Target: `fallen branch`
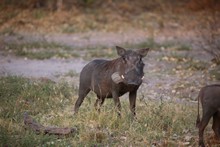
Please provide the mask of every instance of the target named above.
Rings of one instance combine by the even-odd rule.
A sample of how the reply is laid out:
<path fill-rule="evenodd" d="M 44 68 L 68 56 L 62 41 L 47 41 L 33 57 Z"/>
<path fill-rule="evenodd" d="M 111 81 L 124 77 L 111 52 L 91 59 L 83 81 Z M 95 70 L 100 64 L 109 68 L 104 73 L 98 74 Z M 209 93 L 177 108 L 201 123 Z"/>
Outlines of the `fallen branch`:
<path fill-rule="evenodd" d="M 64 136 L 72 134 L 77 132 L 77 129 L 75 128 L 69 128 L 65 127 L 67 128 L 50 127 L 46 127 L 37 122 L 30 116 L 29 116 L 27 112 L 25 112 L 24 115 L 24 123 L 25 127 L 30 129 L 37 133 L 38 134 L 42 133 L 43 134 L 55 135 Z"/>

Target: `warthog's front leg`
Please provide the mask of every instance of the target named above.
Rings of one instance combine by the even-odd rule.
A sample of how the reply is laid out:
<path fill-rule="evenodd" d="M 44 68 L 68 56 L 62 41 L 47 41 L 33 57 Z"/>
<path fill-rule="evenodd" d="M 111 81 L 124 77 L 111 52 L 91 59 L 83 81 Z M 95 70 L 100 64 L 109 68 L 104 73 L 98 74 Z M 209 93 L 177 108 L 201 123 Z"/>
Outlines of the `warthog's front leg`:
<path fill-rule="evenodd" d="M 137 90 L 130 92 L 129 95 L 130 109 L 131 112 L 133 117 L 137 116 L 136 115 L 135 109 L 136 105 L 136 100 Z"/>

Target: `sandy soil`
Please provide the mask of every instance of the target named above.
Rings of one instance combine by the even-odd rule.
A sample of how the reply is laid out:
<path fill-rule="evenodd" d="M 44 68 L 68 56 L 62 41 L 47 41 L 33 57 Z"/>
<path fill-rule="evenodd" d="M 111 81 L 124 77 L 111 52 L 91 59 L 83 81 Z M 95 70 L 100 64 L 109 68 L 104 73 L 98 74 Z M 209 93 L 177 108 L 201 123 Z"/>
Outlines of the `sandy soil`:
<path fill-rule="evenodd" d="M 40 78 L 45 77 L 43 78 L 48 78 L 55 81 L 59 75 L 63 75 L 69 73 L 67 72 L 72 71 L 78 73 L 80 72 L 82 68 L 86 63 L 86 61 L 83 61 L 79 59 L 57 59 L 37 60 L 32 60 L 25 58 L 21 58 L 11 55 L 4 55 L 4 53 L 0 53 L 0 75 L 3 76 L 11 75 L 22 76 L 30 78 Z"/>

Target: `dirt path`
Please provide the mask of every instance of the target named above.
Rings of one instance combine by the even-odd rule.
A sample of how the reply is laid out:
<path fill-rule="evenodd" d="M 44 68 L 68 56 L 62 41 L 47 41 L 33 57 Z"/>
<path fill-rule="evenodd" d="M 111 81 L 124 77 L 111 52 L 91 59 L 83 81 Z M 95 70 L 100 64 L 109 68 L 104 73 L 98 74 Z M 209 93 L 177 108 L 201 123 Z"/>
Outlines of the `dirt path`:
<path fill-rule="evenodd" d="M 30 78 L 48 78 L 54 81 L 58 81 L 55 79 L 61 75 L 67 74 L 70 70 L 71 71 L 76 74 L 80 72 L 82 68 L 86 63 L 87 62 L 79 59 L 55 59 L 55 58 L 43 60 L 32 60 L 25 58 L 17 57 L 13 55 L 5 55 L 4 53 L 0 53 L 0 76 L 14 75 L 18 76 L 22 76 Z"/>

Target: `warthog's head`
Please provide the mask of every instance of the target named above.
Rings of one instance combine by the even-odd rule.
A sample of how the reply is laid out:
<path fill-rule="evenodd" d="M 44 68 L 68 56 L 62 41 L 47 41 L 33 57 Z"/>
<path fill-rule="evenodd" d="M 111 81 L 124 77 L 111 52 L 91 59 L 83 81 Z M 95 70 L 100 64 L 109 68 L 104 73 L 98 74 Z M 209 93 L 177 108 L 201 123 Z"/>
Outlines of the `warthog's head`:
<path fill-rule="evenodd" d="M 116 46 L 117 52 L 120 57 L 121 55 L 121 59 L 119 65 L 118 71 L 112 74 L 112 79 L 116 84 L 123 82 L 124 84 L 131 85 L 139 85 L 141 84 L 144 77 L 144 71 L 143 73 L 144 65 L 145 65 L 142 60 L 142 58 L 146 56 L 149 50 L 149 48 L 136 50 L 137 51 L 130 50 L 126 50 L 123 48 Z"/>

